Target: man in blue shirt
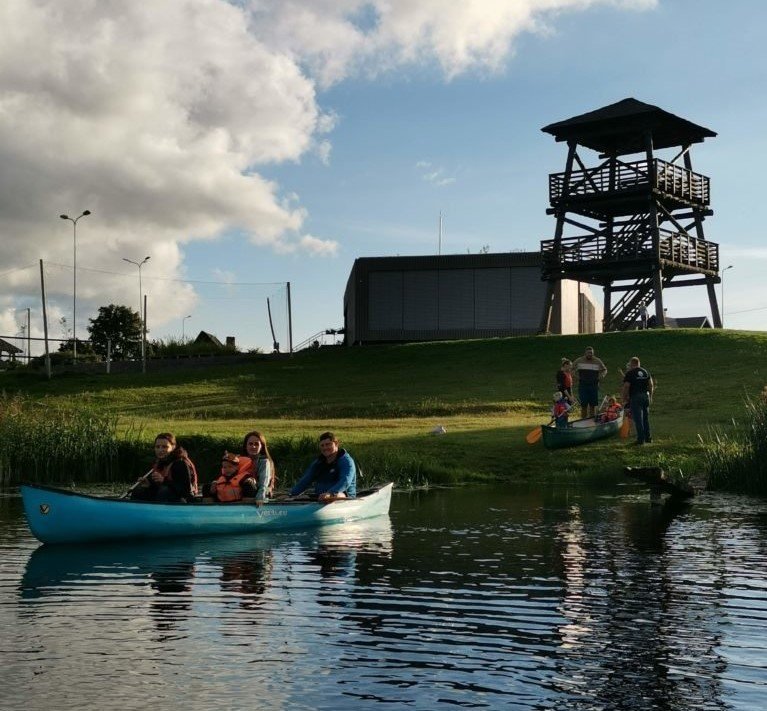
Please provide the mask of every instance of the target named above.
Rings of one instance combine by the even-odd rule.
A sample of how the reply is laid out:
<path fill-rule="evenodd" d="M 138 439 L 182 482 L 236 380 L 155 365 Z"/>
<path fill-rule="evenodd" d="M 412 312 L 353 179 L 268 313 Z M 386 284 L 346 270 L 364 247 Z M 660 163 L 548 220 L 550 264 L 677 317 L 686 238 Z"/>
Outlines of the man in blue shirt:
<path fill-rule="evenodd" d="M 298 496 L 312 484 L 320 502 L 328 502 L 344 498 L 354 498 L 356 494 L 356 465 L 351 456 L 343 449 L 339 448 L 339 441 L 332 432 L 323 432 L 319 438 L 319 444 L 320 454 L 307 469 L 301 478 L 290 491 L 290 496 Z"/>

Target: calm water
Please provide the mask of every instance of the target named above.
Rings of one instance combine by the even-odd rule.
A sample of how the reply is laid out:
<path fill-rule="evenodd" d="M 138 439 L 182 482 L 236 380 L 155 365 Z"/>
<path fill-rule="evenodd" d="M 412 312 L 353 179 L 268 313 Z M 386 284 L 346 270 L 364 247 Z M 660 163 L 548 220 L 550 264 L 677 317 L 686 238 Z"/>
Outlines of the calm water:
<path fill-rule="evenodd" d="M 106 545 L 72 548 L 40 547 L 27 531 L 17 496 L 0 497 L 0 708 L 5 709 L 201 709 L 432 709 L 436 708 L 589 709 L 764 709 L 767 701 L 767 504 L 753 499 L 709 495 L 684 508 L 650 505 L 648 494 L 633 486 L 554 485 L 395 494 L 390 517 L 315 531 L 238 539 L 226 538 L 160 542 L 153 546 Z"/>

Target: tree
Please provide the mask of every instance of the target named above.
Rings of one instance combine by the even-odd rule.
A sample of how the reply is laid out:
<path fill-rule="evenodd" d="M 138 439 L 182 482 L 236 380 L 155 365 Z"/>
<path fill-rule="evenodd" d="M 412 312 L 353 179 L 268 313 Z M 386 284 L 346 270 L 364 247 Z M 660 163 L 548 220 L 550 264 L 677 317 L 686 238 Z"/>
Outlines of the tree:
<path fill-rule="evenodd" d="M 111 340 L 111 357 L 115 360 L 120 360 L 139 357 L 141 349 L 141 323 L 139 314 L 126 306 L 110 304 L 99 308 L 99 315 L 94 319 L 90 319 L 88 330 L 94 351 L 103 356 L 107 356 L 108 341 Z"/>

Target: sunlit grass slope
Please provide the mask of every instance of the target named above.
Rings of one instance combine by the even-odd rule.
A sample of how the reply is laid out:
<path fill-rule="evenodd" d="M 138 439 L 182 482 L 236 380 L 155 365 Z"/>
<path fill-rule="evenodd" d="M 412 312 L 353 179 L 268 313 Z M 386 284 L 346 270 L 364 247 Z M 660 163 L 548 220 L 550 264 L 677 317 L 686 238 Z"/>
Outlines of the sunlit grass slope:
<path fill-rule="evenodd" d="M 183 436 L 207 434 L 235 446 L 244 432 L 257 426 L 273 439 L 313 435 L 332 427 L 375 474 L 386 475 L 394 469 L 421 469 L 420 477 L 435 482 L 487 477 L 530 477 L 598 469 L 613 472 L 626 464 L 657 463 L 684 469 L 696 468 L 701 460 L 698 434 L 742 416 L 744 397 L 758 393 L 767 381 L 767 334 L 746 332 L 658 330 L 588 336 L 533 337 L 351 348 L 328 348 L 301 352 L 292 357 L 264 358 L 229 367 L 132 375 L 65 376 L 49 381 L 11 373 L 0 377 L 0 387 L 68 407 L 88 405 L 120 418 L 123 427 L 142 430 L 148 442 L 156 431 L 169 429 Z M 525 443 L 524 434 L 547 417 L 560 358 L 580 356 L 586 345 L 593 345 L 609 369 L 602 393 L 619 393 L 622 378 L 618 370 L 635 354 L 656 378 L 657 388 L 652 414 L 655 444 L 638 449 L 616 439 L 552 453 Z M 429 431 L 437 424 L 445 425 L 447 435 L 431 436 Z"/>

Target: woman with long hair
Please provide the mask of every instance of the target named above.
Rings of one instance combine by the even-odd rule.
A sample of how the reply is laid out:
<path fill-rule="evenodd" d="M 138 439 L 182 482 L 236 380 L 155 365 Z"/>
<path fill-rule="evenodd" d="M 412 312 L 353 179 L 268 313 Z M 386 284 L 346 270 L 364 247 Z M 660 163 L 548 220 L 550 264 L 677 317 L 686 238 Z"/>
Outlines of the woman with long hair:
<path fill-rule="evenodd" d="M 146 501 L 179 502 L 190 502 L 197 494 L 197 472 L 185 449 L 179 445 L 174 435 L 166 432 L 157 435 L 154 442 L 155 461 L 150 471 L 137 484 L 131 493 L 131 498 Z"/>
<path fill-rule="evenodd" d="M 254 430 L 245 435 L 243 442 L 243 455 L 251 460 L 250 471 L 256 483 L 255 492 L 256 503 L 261 504 L 273 495 L 276 482 L 276 468 L 269 452 L 266 440 L 262 433 Z"/>

